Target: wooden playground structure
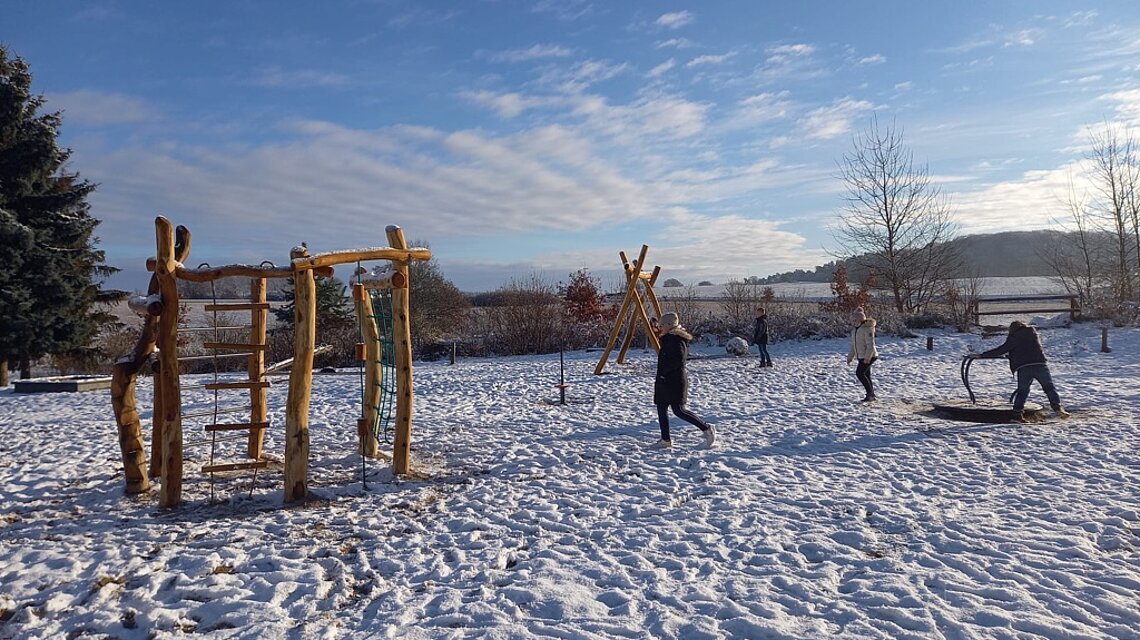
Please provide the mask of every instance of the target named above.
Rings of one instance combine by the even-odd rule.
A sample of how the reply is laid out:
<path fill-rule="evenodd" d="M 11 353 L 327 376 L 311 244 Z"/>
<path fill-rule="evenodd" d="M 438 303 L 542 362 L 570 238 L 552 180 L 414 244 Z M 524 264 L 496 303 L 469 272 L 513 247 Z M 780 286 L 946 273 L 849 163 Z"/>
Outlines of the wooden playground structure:
<path fill-rule="evenodd" d="M 601 357 L 595 369 L 595 375 L 601 375 L 604 371 L 606 363 L 624 326 L 626 333 L 617 360 L 618 364 L 623 364 L 628 350 L 634 339 L 639 325 L 643 326 L 654 349 L 660 352 L 660 342 L 651 325 L 647 303 L 652 305 L 655 320 L 662 316 L 662 308 L 653 288 L 660 274 L 660 267 L 656 266 L 648 273 L 643 270 L 648 250 L 648 245 L 642 245 L 638 258 L 631 263 L 623 250 L 619 254 L 627 281 L 627 290 L 615 319 L 615 323 Z"/>
<path fill-rule="evenodd" d="M 248 422 L 214 422 L 203 427 L 207 433 L 248 431 L 245 461 L 203 466 L 204 473 L 264 468 L 268 464 L 263 455 L 264 435 L 269 426 L 265 358 L 268 312 L 265 281 L 269 278 L 292 278 L 294 283 L 294 349 L 285 414 L 284 502 L 303 500 L 308 494 L 309 416 L 316 328 L 316 275 L 331 276 L 334 265 L 382 260 L 391 262 L 386 272 L 354 284 L 354 298 L 366 342 L 357 348 L 370 382 L 378 378 L 380 340 L 366 290 L 382 288 L 391 290 L 391 320 L 395 373 L 395 417 L 392 468 L 395 474 L 411 473 L 410 455 L 413 390 L 411 341 L 408 306 L 408 266 L 412 260 L 430 260 L 429 249 L 408 247 L 402 229 L 394 225 L 385 228 L 389 247 L 336 251 L 310 255 L 305 246 L 293 247 L 287 267 L 239 265 L 190 269 L 181 264 L 190 254 L 190 230 L 156 217 L 156 258 L 147 261 L 152 274 L 147 296 L 132 301 L 132 307 L 145 314 L 142 332 L 133 350 L 115 363 L 111 389 L 128 494 L 148 492 L 152 476 L 161 479 L 160 506 L 173 507 L 181 502 L 183 471 L 183 419 L 192 417 L 182 409 L 180 362 L 209 358 L 245 358 L 247 378 L 239 381 L 205 383 L 207 391 L 240 390 L 249 391 Z M 249 302 L 207 305 L 207 311 L 250 312 L 250 324 L 231 327 L 208 327 L 217 335 L 224 330 L 248 331 L 248 342 L 218 339 L 202 344 L 215 355 L 179 357 L 179 297 L 177 281 L 209 282 L 232 275 L 251 278 Z M 148 470 L 140 417 L 136 406 L 135 383 L 137 375 L 149 362 L 154 370 L 154 399 L 151 462 Z M 374 425 L 376 402 L 365 399 L 364 416 L 356 424 L 363 454 L 378 457 L 380 445 L 365 423 Z"/>

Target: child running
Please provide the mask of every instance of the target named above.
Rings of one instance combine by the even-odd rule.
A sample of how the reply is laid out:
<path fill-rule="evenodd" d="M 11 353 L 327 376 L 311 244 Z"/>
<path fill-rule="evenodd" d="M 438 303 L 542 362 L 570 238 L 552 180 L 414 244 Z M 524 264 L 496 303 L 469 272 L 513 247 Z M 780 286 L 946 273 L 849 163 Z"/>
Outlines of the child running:
<path fill-rule="evenodd" d="M 662 439 L 655 444 L 654 448 L 671 448 L 668 412 L 669 408 L 678 417 L 698 427 L 703 433 L 707 447 L 714 446 L 716 439 L 715 427 L 708 424 L 686 407 L 688 384 L 686 365 L 689 344 L 693 336 L 681 325 L 678 314 L 670 312 L 663 315 L 656 327 L 661 347 L 658 360 L 657 372 L 654 387 L 654 402 L 657 409 Z"/>

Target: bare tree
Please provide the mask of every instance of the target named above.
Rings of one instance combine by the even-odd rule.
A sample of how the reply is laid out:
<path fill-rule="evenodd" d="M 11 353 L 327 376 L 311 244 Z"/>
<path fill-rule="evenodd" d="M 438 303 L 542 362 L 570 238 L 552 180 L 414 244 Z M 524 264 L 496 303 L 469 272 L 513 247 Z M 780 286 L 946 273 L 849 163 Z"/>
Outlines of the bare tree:
<path fill-rule="evenodd" d="M 1140 239 L 1137 235 L 1137 224 L 1140 214 L 1137 210 L 1138 169 L 1137 164 L 1137 143 L 1132 131 L 1119 125 L 1107 123 L 1099 130 L 1089 130 L 1090 150 L 1086 156 L 1091 164 L 1091 179 L 1096 196 L 1092 205 L 1102 225 L 1113 235 L 1113 291 L 1118 302 L 1132 299 L 1136 290 L 1136 271 L 1140 266 Z"/>
<path fill-rule="evenodd" d="M 1067 194 L 1064 204 L 1067 211 L 1067 219 L 1054 221 L 1058 225 L 1070 232 L 1066 234 L 1058 234 L 1037 254 L 1054 273 L 1056 278 L 1068 293 L 1077 295 L 1083 307 L 1092 307 L 1095 292 L 1102 287 L 1104 268 L 1101 253 L 1102 243 L 1098 241 L 1087 198 L 1077 192 L 1070 174 Z"/>
<path fill-rule="evenodd" d="M 558 351 L 568 326 L 565 308 L 555 286 L 538 274 L 533 274 L 521 281 L 513 279 L 498 290 L 500 302 L 495 306 L 484 309 L 483 318 L 491 348 L 497 352 L 506 355 L 546 353 Z"/>
<path fill-rule="evenodd" d="M 731 280 L 725 284 L 723 297 L 720 302 L 723 311 L 727 318 L 728 328 L 732 333 L 746 333 L 752 322 L 754 309 L 758 306 L 760 299 L 757 285 L 737 280 Z"/>
<path fill-rule="evenodd" d="M 915 165 L 911 152 L 904 143 L 902 130 L 893 125 L 880 126 L 877 118 L 873 118 L 865 131 L 854 138 L 852 151 L 844 156 L 840 165 L 840 175 L 846 186 L 846 209 L 836 233 L 846 260 L 877 275 L 878 281 L 890 291 L 897 311 L 904 314 L 925 308 L 943 280 L 952 277 L 960 267 L 961 259 L 949 242 L 957 233 L 950 205 L 930 178 L 926 165 Z"/>

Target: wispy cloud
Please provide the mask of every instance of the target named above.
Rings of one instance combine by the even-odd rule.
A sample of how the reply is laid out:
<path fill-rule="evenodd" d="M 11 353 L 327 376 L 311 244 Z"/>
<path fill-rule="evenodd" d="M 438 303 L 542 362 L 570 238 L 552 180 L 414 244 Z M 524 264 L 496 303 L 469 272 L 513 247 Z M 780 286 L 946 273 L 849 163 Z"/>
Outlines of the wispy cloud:
<path fill-rule="evenodd" d="M 691 23 L 695 20 L 695 16 L 690 11 L 681 11 L 662 14 L 656 19 L 655 24 L 664 28 L 674 30 Z"/>
<path fill-rule="evenodd" d="M 505 93 L 497 93 L 485 90 L 465 91 L 459 95 L 478 105 L 491 108 L 504 118 L 514 118 L 529 109 L 547 106 L 560 101 L 550 98 L 525 95 L 513 92 Z"/>
<path fill-rule="evenodd" d="M 790 114 L 792 107 L 788 90 L 778 92 L 768 92 L 750 96 L 739 101 L 735 112 L 732 117 L 732 126 L 754 126 L 761 123 L 786 118 Z"/>
<path fill-rule="evenodd" d="M 394 28 L 407 28 L 417 26 L 427 26 L 439 24 L 453 20 L 463 14 L 455 10 L 444 11 L 414 7 L 405 10 L 389 19 L 387 25 Z"/>
<path fill-rule="evenodd" d="M 705 55 L 699 56 L 691 60 L 685 65 L 687 68 L 691 68 L 703 65 L 711 65 L 720 64 L 728 60 L 736 54 L 731 52 L 726 54 L 716 55 Z"/>
<path fill-rule="evenodd" d="M 596 83 L 611 79 L 627 71 L 630 66 L 625 63 L 617 64 L 607 61 L 589 60 L 574 64 L 569 68 L 553 68 L 545 70 L 539 79 L 539 83 L 565 93 L 580 93 Z"/>
<path fill-rule="evenodd" d="M 665 48 L 669 48 L 684 49 L 693 47 L 694 43 L 687 39 L 683 38 L 674 38 L 662 41 L 661 41 L 656 44 L 656 48 L 660 49 Z"/>
<path fill-rule="evenodd" d="M 554 15 L 557 19 L 565 21 L 574 21 L 601 12 L 590 0 L 541 0 L 532 7 L 533 12 Z"/>
<path fill-rule="evenodd" d="M 885 63 L 887 60 L 886 56 L 879 54 L 872 55 L 863 57 L 857 60 L 856 64 L 861 65 L 876 65 Z"/>
<path fill-rule="evenodd" d="M 1140 89 L 1131 89 L 1111 93 L 1100 96 L 1100 100 L 1108 102 L 1112 104 L 1118 120 L 1127 125 L 1140 128 Z"/>
<path fill-rule="evenodd" d="M 549 58 L 564 58 L 573 55 L 573 49 L 557 45 L 546 45 L 536 44 L 526 49 L 503 51 L 489 54 L 489 59 L 498 62 L 519 62 Z"/>
<path fill-rule="evenodd" d="M 678 96 L 661 95 L 643 97 L 632 103 L 621 105 L 611 105 L 603 97 L 591 96 L 580 98 L 574 109 L 574 115 L 584 118 L 588 127 L 620 143 L 628 144 L 641 139 L 676 140 L 689 138 L 706 129 L 709 105 L 690 101 Z"/>
<path fill-rule="evenodd" d="M 248 80 L 248 84 L 268 88 L 280 88 L 293 89 L 317 87 L 337 87 L 349 85 L 351 81 L 349 77 L 343 74 L 306 69 L 284 69 L 280 67 L 267 67 L 256 71 Z"/>
<path fill-rule="evenodd" d="M 158 111 L 148 103 L 140 99 L 116 93 L 81 90 L 72 92 L 52 93 L 49 97 L 49 104 L 54 108 L 63 109 L 65 121 L 69 123 L 96 125 L 139 123 L 157 120 Z"/>
<path fill-rule="evenodd" d="M 782 62 L 795 57 L 803 57 L 812 55 L 815 51 L 815 46 L 808 44 L 800 43 L 774 46 L 768 49 L 769 57 L 767 62 Z"/>
<path fill-rule="evenodd" d="M 670 59 L 652 68 L 647 74 L 648 77 L 655 78 L 659 77 L 675 67 L 676 63 L 674 59 L 670 58 Z"/>
<path fill-rule="evenodd" d="M 827 139 L 834 138 L 847 133 L 852 129 L 852 120 L 875 108 L 869 101 L 844 98 L 827 107 L 822 107 L 809 112 L 800 124 L 805 136 L 809 138 L 820 139 Z"/>

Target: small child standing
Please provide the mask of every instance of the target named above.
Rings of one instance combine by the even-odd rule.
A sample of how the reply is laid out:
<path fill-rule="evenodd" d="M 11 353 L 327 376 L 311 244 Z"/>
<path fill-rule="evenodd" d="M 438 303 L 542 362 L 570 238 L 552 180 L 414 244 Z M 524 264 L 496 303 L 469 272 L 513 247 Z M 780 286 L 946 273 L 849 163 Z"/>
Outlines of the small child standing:
<path fill-rule="evenodd" d="M 714 446 L 716 439 L 715 428 L 705 422 L 694 413 L 686 408 L 688 384 L 686 365 L 688 354 L 688 346 L 693 336 L 681 325 L 678 314 L 670 312 L 663 315 L 656 327 L 660 343 L 657 371 L 654 387 L 654 403 L 657 409 L 662 439 L 655 444 L 654 448 L 671 448 L 668 411 L 671 408 L 674 415 L 698 427 L 703 433 L 707 447 Z"/>
<path fill-rule="evenodd" d="M 764 307 L 757 307 L 755 311 L 755 323 L 753 335 L 753 341 L 758 347 L 759 355 L 761 359 L 760 367 L 771 367 L 772 363 L 768 351 L 769 333 L 766 313 Z"/>
<path fill-rule="evenodd" d="M 862 402 L 870 402 L 877 399 L 874 390 L 871 375 L 871 366 L 879 358 L 875 342 L 876 319 L 867 317 L 862 307 L 858 307 L 851 314 L 851 322 L 854 327 L 851 334 L 851 347 L 846 361 L 849 366 L 852 361 L 857 359 L 856 377 L 865 389 L 866 394 Z"/>

